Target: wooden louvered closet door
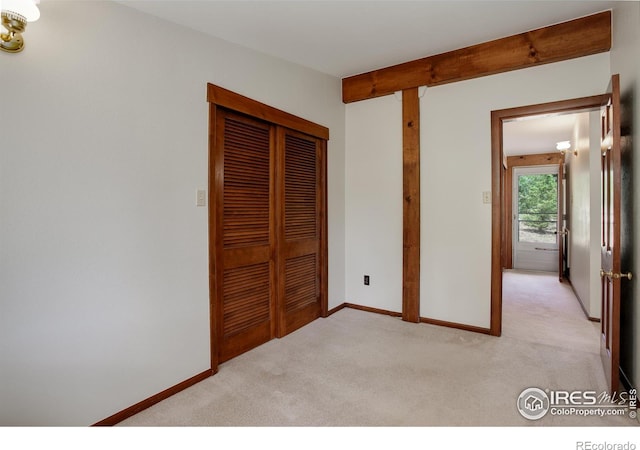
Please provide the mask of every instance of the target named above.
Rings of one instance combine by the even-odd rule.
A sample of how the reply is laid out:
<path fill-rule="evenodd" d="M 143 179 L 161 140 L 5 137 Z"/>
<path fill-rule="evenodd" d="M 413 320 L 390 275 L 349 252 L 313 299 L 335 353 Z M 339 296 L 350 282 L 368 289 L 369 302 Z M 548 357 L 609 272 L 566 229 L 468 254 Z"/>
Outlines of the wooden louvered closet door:
<path fill-rule="evenodd" d="M 221 363 L 273 338 L 276 323 L 274 319 L 275 303 L 274 282 L 276 276 L 273 255 L 275 242 L 274 209 L 274 180 L 272 175 L 274 170 L 273 127 L 265 123 L 219 108 L 216 114 L 216 126 L 215 179 L 216 197 L 215 208 L 216 270 L 217 322 L 218 359 Z"/>
<path fill-rule="evenodd" d="M 278 128 L 278 175 L 277 179 L 279 191 L 278 220 L 278 335 L 282 337 L 321 316 L 321 289 L 322 269 L 321 234 L 323 204 L 322 189 L 322 160 L 324 141 L 295 131 Z"/>
<path fill-rule="evenodd" d="M 210 240 L 211 342 L 212 370 L 217 371 L 218 365 L 275 337 L 282 337 L 321 316 L 328 315 L 327 304 L 326 143 L 329 138 L 329 129 L 213 85 L 208 84 L 208 99 L 210 106 L 210 199 L 209 236 Z"/>

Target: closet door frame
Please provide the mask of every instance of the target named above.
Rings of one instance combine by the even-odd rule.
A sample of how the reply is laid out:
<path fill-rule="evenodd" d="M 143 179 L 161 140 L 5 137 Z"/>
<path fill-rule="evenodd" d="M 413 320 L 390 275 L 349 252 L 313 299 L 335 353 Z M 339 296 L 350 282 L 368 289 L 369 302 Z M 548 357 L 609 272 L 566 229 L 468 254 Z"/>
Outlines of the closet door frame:
<path fill-rule="evenodd" d="M 321 208 L 319 212 L 320 256 L 321 272 L 320 289 L 321 317 L 328 317 L 328 282 L 327 211 L 327 170 L 326 143 L 329 139 L 329 129 L 325 127 L 272 107 L 212 84 L 207 84 L 207 100 L 209 104 L 209 179 L 208 183 L 209 199 L 208 215 L 209 235 L 209 284 L 210 352 L 212 373 L 216 373 L 218 369 L 218 322 L 217 276 L 218 264 L 216 238 L 216 208 L 218 204 L 217 182 L 221 179 L 222 174 L 219 160 L 216 164 L 215 152 L 218 128 L 216 123 L 217 109 L 220 107 L 302 133 L 318 138 L 324 141 L 322 146 L 323 150 L 320 160 L 321 168 L 320 175 L 322 187 L 320 197 Z"/>

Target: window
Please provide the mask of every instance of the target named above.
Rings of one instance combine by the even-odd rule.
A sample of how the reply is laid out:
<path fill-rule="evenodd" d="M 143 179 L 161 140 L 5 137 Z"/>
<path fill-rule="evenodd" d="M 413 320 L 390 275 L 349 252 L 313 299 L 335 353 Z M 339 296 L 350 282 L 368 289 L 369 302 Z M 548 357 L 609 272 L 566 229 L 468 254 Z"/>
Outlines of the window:
<path fill-rule="evenodd" d="M 540 174 L 518 175 L 518 205 L 517 228 L 519 242 L 543 243 L 556 244 L 557 234 L 558 200 L 557 196 L 558 190 L 558 174 Z"/>

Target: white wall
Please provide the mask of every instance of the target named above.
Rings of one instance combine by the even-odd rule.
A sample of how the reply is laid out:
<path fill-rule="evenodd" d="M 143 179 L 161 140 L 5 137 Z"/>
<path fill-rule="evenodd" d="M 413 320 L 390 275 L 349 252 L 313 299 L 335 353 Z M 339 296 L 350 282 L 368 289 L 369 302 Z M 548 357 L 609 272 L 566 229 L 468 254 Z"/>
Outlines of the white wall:
<path fill-rule="evenodd" d="M 634 245 L 631 254 L 623 255 L 623 271 L 632 271 L 634 275 L 638 274 L 640 257 L 640 220 L 640 199 L 638 193 L 638 177 L 640 173 L 640 4 L 636 2 L 619 2 L 613 9 L 613 47 L 611 52 L 611 72 L 620 74 L 622 96 L 627 108 L 626 115 L 633 116 L 633 123 L 629 125 L 632 133 L 631 140 L 633 148 L 631 162 L 632 160 L 634 179 L 631 184 L 632 196 L 632 220 Z M 621 368 L 637 388 L 640 384 L 640 307 L 638 307 L 639 291 L 637 287 L 637 277 L 633 281 L 625 284 L 625 289 L 628 291 L 622 302 L 621 349 Z M 629 235 L 622 238 L 627 240 Z"/>
<path fill-rule="evenodd" d="M 566 163 L 570 174 L 569 178 L 570 182 L 569 191 L 571 196 L 569 216 L 571 221 L 570 234 L 570 274 L 571 282 L 588 315 L 593 318 L 600 318 L 600 279 L 599 275 L 600 261 L 600 191 L 599 111 L 580 113 L 577 117 L 572 143 L 578 152 L 577 157 L 569 152 L 566 157 Z"/>
<path fill-rule="evenodd" d="M 3 90 L 0 120 L 0 425 L 89 425 L 209 368 L 209 318 L 207 208 L 195 208 L 196 188 L 207 188 L 208 111 L 205 83 L 212 82 L 329 127 L 329 294 L 331 307 L 344 302 L 344 114 L 340 80 L 176 26 L 112 2 L 43 2 L 41 20 L 28 26 L 24 53 L 13 55 L 0 52 Z"/>
<path fill-rule="evenodd" d="M 402 147 L 402 104 L 399 96 L 389 96 L 348 104 L 346 110 L 346 143 L 348 150 L 346 157 L 347 186 L 346 190 L 347 250 L 346 297 L 348 302 L 366 306 L 398 312 L 402 311 L 403 226 Z M 362 279 L 365 274 L 370 276 L 370 286 L 365 286 Z"/>
<path fill-rule="evenodd" d="M 590 235 L 591 237 L 589 259 L 590 263 L 590 277 L 589 281 L 590 285 L 589 315 L 593 318 L 600 318 L 602 306 L 601 303 L 601 279 L 599 274 L 601 266 L 601 231 L 602 227 L 601 206 L 601 150 L 600 146 L 601 142 L 600 111 L 591 111 L 589 117 L 589 140 L 590 146 L 589 155 L 590 161 L 589 165 L 590 177 Z"/>
<path fill-rule="evenodd" d="M 489 328 L 490 322 L 491 209 L 491 205 L 482 203 L 482 191 L 491 190 L 491 166 L 490 111 L 495 110 L 599 94 L 604 93 L 609 77 L 609 55 L 605 53 L 587 57 L 445 85 L 429 89 L 421 101 L 422 192 L 421 233 L 422 238 L 421 275 L 421 316 Z"/>
<path fill-rule="evenodd" d="M 421 101 L 421 316 L 489 328 L 490 313 L 491 205 L 482 203 L 482 192 L 491 190 L 490 111 L 499 109 L 600 94 L 605 91 L 609 77 L 609 54 L 596 55 L 427 89 Z M 347 159 L 346 178 L 347 208 L 347 298 L 350 302 L 396 311 L 401 308 L 402 244 L 402 160 L 401 107 L 393 96 L 347 105 Z M 371 288 L 362 287 L 362 275 L 372 271 Z M 378 272 L 387 277 L 377 289 Z"/>

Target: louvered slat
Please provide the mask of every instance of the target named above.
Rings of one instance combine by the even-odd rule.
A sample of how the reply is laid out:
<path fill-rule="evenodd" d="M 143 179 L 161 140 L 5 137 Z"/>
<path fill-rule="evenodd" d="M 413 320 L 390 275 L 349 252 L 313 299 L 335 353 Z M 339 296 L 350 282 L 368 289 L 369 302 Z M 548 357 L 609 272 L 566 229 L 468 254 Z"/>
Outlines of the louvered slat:
<path fill-rule="evenodd" d="M 247 330 L 254 326 L 270 320 L 270 307 L 269 262 L 224 270 L 224 285 L 223 292 L 224 326 L 223 333 L 225 338 L 229 337 Z"/>
<path fill-rule="evenodd" d="M 317 235 L 317 168 L 316 144 L 315 140 L 287 134 L 285 141 L 285 236 L 286 240 L 315 239 Z"/>
<path fill-rule="evenodd" d="M 224 249 L 269 244 L 270 217 L 269 213 L 270 197 L 270 132 L 267 126 L 263 127 L 229 117 L 225 117 L 224 155 L 223 238 Z"/>
<path fill-rule="evenodd" d="M 285 307 L 287 312 L 294 311 L 317 301 L 317 277 L 316 254 L 312 254 L 288 259 L 286 262 L 285 273 Z"/>

